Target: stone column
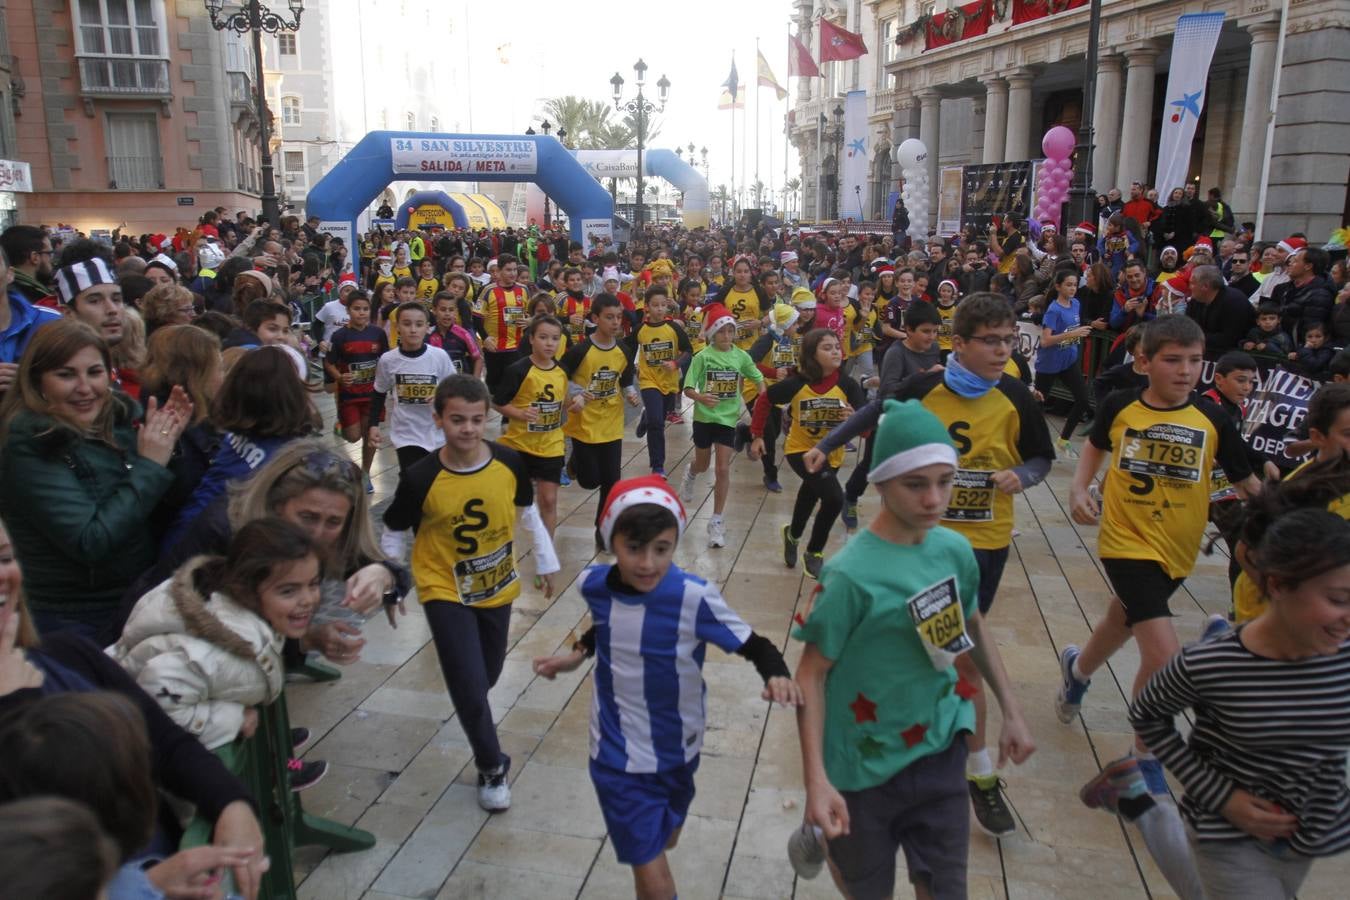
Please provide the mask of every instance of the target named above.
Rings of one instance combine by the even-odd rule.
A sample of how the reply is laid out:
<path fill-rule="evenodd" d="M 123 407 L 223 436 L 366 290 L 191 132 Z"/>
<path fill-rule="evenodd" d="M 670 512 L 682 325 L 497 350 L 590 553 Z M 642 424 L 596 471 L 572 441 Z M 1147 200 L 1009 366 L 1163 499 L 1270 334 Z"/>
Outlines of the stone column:
<path fill-rule="evenodd" d="M 1032 83 L 1035 75 L 1024 70 L 1018 70 L 1006 77 L 1009 87 L 1005 155 L 1009 161 L 1018 161 L 1028 159 L 1030 152 Z"/>
<path fill-rule="evenodd" d="M 1147 170 L 1150 145 L 1155 73 L 1155 64 L 1159 51 L 1150 45 L 1126 50 L 1127 65 L 1125 98 L 1118 166 L 1115 181 L 1126 185 L 1135 180 L 1148 184 L 1152 180 Z M 1159 202 L 1165 204 L 1167 198 L 1159 197 Z"/>
<path fill-rule="evenodd" d="M 1229 198 L 1236 217 L 1255 217 L 1262 163 L 1266 152 L 1267 118 L 1274 75 L 1275 57 L 1279 28 L 1277 22 L 1261 22 L 1246 26 L 1252 40 L 1242 119 L 1243 136 L 1240 142 L 1235 184 Z"/>
<path fill-rule="evenodd" d="M 975 97 L 972 104 L 972 120 L 970 140 L 969 158 L 971 164 L 979 164 L 983 158 L 983 149 L 985 133 L 986 107 L 984 98 Z"/>
<path fill-rule="evenodd" d="M 1093 152 L 1092 178 L 1094 190 L 1104 194 L 1110 187 L 1119 186 L 1116 182 L 1117 164 L 1121 135 L 1122 87 L 1122 58 L 1117 55 L 1100 56 L 1095 90 L 1093 119 L 1095 148 Z"/>
<path fill-rule="evenodd" d="M 982 161 L 984 165 L 1005 162 L 1005 144 L 1008 115 L 1008 83 L 1000 78 L 991 78 L 986 81 L 985 124 Z"/>
<path fill-rule="evenodd" d="M 929 88 L 919 93 L 920 107 L 920 138 L 927 150 L 927 169 L 930 201 L 929 222 L 924 224 L 931 229 L 936 217 L 936 198 L 939 185 L 939 168 L 938 163 L 940 146 L 941 95 L 937 90 Z"/>

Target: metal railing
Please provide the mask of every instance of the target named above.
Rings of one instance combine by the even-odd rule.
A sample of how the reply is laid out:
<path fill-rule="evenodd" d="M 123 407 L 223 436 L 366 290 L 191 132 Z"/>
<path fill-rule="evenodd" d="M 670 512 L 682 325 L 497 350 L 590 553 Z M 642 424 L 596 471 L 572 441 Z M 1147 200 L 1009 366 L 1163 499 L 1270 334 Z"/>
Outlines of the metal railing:
<path fill-rule="evenodd" d="M 170 94 L 169 77 L 169 65 L 168 60 L 120 57 L 81 56 L 79 60 L 82 91 L 86 93 L 128 95 L 166 95 Z"/>
<path fill-rule="evenodd" d="M 130 190 L 161 189 L 165 187 L 162 157 L 156 155 L 144 157 L 112 156 L 106 157 L 107 167 L 109 175 L 109 190 Z"/>

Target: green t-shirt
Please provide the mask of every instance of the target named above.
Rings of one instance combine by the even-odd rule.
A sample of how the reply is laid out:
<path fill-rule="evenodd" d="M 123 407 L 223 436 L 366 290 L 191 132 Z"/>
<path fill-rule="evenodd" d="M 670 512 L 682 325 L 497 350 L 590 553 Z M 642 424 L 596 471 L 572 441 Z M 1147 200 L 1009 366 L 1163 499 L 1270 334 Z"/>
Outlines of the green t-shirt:
<path fill-rule="evenodd" d="M 742 408 L 741 378 L 749 379 L 761 384 L 764 378 L 748 353 L 734 345 L 727 351 L 718 350 L 714 345 L 710 344 L 693 356 L 684 386 L 699 392 L 714 394 L 721 398 L 715 406 L 709 407 L 699 402 L 694 402 L 694 421 L 719 424 L 735 428 Z"/>
<path fill-rule="evenodd" d="M 946 749 L 960 730 L 975 730 L 974 705 L 962 696 L 954 666 L 934 667 L 914 615 L 925 618 L 927 632 L 942 643 L 960 639 L 965 633 L 965 622 L 976 612 L 979 572 L 970 543 L 961 534 L 941 526 L 932 528 L 921 545 L 896 545 L 867 530 L 858 533 L 825 565 L 808 619 L 793 636 L 816 646 L 833 664 L 825 683 L 824 766 L 832 784 L 841 791 L 858 791 L 882 784 L 916 760 Z"/>

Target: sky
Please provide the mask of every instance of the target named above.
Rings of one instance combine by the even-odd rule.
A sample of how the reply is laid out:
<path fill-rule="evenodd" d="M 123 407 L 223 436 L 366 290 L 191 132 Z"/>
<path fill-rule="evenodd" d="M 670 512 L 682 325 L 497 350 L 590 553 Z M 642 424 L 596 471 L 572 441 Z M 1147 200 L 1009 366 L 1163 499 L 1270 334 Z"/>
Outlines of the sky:
<path fill-rule="evenodd" d="M 574 3 L 514 0 L 494 3 L 467 3 L 460 39 L 448 42 L 448 52 L 466 53 L 471 67 L 471 130 L 481 133 L 516 133 L 538 124 L 545 99 L 568 94 L 613 103 L 610 79 L 616 70 L 625 78 L 624 102 L 636 95 L 633 65 L 640 56 L 648 65 L 645 97 L 655 100 L 655 82 L 664 74 L 672 82 L 666 110 L 656 117 L 661 131 L 651 145 L 673 149 L 690 144 L 708 148 L 712 187 L 732 184 L 732 113 L 716 108 L 734 56 L 741 83 L 747 86 L 745 111 L 736 110 L 735 179 L 738 188 L 754 182 L 756 134 L 758 138 L 759 179 L 778 191 L 784 183 L 784 117 L 796 93 L 797 79 L 787 80 L 787 38 L 792 5 L 788 0 L 630 0 L 584 7 Z M 755 88 L 756 39 L 777 80 L 791 92 L 786 100 L 778 101 L 772 88 Z M 799 176 L 795 151 L 789 150 L 788 177 Z M 756 100 L 763 104 L 756 124 Z"/>

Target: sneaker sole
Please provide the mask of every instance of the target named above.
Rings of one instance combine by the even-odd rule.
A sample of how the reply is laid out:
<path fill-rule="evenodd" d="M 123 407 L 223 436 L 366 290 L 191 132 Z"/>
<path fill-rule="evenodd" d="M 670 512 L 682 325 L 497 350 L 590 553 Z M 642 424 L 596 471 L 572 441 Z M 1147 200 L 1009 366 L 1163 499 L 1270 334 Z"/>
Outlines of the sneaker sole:
<path fill-rule="evenodd" d="M 1012 828 L 1006 831 L 1000 832 L 996 831 L 985 826 L 979 819 L 974 810 L 974 805 L 972 801 L 971 818 L 974 822 L 977 828 L 983 833 L 992 838 L 999 839 L 1011 836 L 1017 832 L 1017 826 L 1014 824 Z"/>
<path fill-rule="evenodd" d="M 1093 802 L 1091 796 L 1094 788 L 1104 782 L 1108 782 L 1116 776 L 1129 768 L 1132 761 L 1122 759 L 1110 763 L 1080 788 L 1079 795 L 1080 801 L 1090 809 L 1101 809 L 1112 814 L 1118 814 L 1117 810 L 1112 810 L 1100 803 Z"/>
<path fill-rule="evenodd" d="M 312 780 L 302 785 L 291 784 L 290 788 L 293 793 L 297 793 L 309 789 L 316 785 L 325 778 L 328 773 L 330 767 L 326 766 L 320 774 Z"/>

